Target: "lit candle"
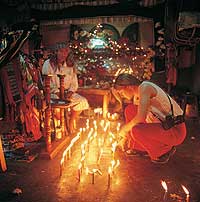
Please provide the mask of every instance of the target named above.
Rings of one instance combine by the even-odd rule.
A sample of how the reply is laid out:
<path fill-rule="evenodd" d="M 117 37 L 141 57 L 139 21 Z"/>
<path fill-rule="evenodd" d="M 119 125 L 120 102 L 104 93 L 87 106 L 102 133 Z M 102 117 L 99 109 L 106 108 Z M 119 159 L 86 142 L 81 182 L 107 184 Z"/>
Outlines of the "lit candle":
<path fill-rule="evenodd" d="M 81 170 L 82 168 L 82 164 L 80 163 L 78 167 L 78 181 L 80 182 L 81 177 L 81 173 L 82 171 Z"/>
<path fill-rule="evenodd" d="M 82 166 L 84 169 L 85 163 L 85 156 L 82 156 L 81 161 Z"/>
<path fill-rule="evenodd" d="M 111 163 L 111 169 L 113 170 L 115 164 L 115 160 L 112 160 Z"/>
<path fill-rule="evenodd" d="M 68 160 L 71 158 L 71 147 L 68 148 L 68 154 L 67 152 L 68 156 L 67 154 Z"/>
<path fill-rule="evenodd" d="M 111 177 L 112 173 L 112 169 L 109 165 L 108 170 L 108 187 L 110 187 L 111 183 L 111 179 L 112 175 Z"/>
<path fill-rule="evenodd" d="M 62 172 L 64 160 L 64 158 L 62 158 L 60 162 L 60 176 L 62 176 Z"/>
<path fill-rule="evenodd" d="M 113 144 L 112 142 L 112 148 L 111 148 L 113 160 L 115 157 L 115 152 L 117 144 L 117 142 L 116 140 Z"/>
<path fill-rule="evenodd" d="M 114 172 L 119 165 L 120 165 L 120 161 L 118 159 L 113 169 Z"/>
<path fill-rule="evenodd" d="M 163 198 L 163 201 L 166 201 L 167 195 L 168 190 L 166 182 L 161 180 L 161 184 L 165 191 Z"/>
<path fill-rule="evenodd" d="M 87 166 L 86 168 L 86 175 L 90 174 L 92 177 L 92 184 L 94 184 L 94 174 L 95 176 L 96 169 L 93 169 L 91 172 Z"/>
<path fill-rule="evenodd" d="M 189 202 L 189 199 L 190 197 L 188 189 L 183 185 L 181 185 L 181 186 L 184 191 L 186 195 L 186 202 Z"/>
<path fill-rule="evenodd" d="M 100 163 L 101 157 L 103 153 L 103 148 L 101 148 L 99 153 L 98 156 L 97 164 L 99 165 Z"/>
<path fill-rule="evenodd" d="M 94 174 L 95 176 L 94 170 L 91 175 L 92 175 L 92 184 L 94 184 Z"/>

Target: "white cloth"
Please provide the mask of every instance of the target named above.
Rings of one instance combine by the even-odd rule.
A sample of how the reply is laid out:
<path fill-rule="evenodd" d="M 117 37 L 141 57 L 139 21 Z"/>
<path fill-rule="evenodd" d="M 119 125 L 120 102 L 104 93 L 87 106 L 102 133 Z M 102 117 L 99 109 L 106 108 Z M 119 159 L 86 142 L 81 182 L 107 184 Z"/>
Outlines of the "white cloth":
<path fill-rule="evenodd" d="M 161 121 L 157 118 L 155 117 L 159 117 L 162 120 L 164 120 L 167 115 L 171 115 L 172 114 L 170 102 L 171 100 L 171 102 L 173 106 L 173 112 L 175 116 L 184 114 L 183 113 L 183 111 L 176 101 L 171 97 L 168 95 L 170 99 L 170 101 L 169 100 L 166 93 L 158 86 L 153 83 L 148 81 L 144 81 L 141 85 L 146 84 L 153 86 L 156 89 L 157 93 L 155 97 L 151 98 L 150 105 L 147 116 L 146 121 L 149 122 L 159 122 Z M 152 113 L 153 111 L 153 115 Z"/>
<path fill-rule="evenodd" d="M 78 82 L 77 75 L 73 67 L 68 67 L 65 62 L 62 67 L 60 69 L 60 74 L 61 74 L 65 75 L 64 82 L 64 88 L 68 90 L 69 91 L 76 92 L 78 88 Z"/>
<path fill-rule="evenodd" d="M 73 108 L 73 110 L 78 111 L 84 110 L 89 108 L 89 106 L 88 102 L 86 98 L 76 93 L 75 92 L 77 91 L 78 87 L 78 82 L 77 75 L 73 67 L 68 67 L 65 62 L 64 65 L 61 67 L 60 72 L 61 74 L 65 75 L 64 82 L 64 86 L 66 90 L 74 92 L 73 96 L 72 94 L 71 101 L 72 103 L 76 104 Z"/>
<path fill-rule="evenodd" d="M 59 98 L 55 93 L 59 92 L 60 84 L 59 78 L 57 75 L 57 74 L 61 74 L 65 75 L 64 82 L 64 86 L 65 90 L 71 91 L 74 92 L 71 99 L 71 103 L 75 105 L 76 106 L 72 107 L 74 111 L 81 111 L 89 108 L 89 106 L 88 102 L 86 98 L 76 93 L 76 92 L 78 88 L 78 81 L 76 73 L 73 67 L 67 67 L 66 63 L 64 63 L 64 65 L 60 67 L 60 71 L 59 69 L 54 70 L 50 63 L 49 59 L 44 62 L 42 70 L 42 74 L 47 75 L 52 75 L 50 87 L 51 87 L 51 98 Z"/>
<path fill-rule="evenodd" d="M 59 77 L 56 75 L 59 74 L 59 71 L 56 67 L 56 70 L 54 70 L 50 63 L 50 61 L 48 58 L 44 63 L 42 69 L 42 74 L 45 75 L 49 75 L 53 76 L 51 78 L 50 84 L 51 94 L 53 95 L 50 96 L 53 98 L 59 98 L 57 97 L 53 97 L 51 96 L 55 96 L 53 94 L 57 93 L 58 91 L 59 93 L 59 88 L 60 84 L 59 81 Z"/>

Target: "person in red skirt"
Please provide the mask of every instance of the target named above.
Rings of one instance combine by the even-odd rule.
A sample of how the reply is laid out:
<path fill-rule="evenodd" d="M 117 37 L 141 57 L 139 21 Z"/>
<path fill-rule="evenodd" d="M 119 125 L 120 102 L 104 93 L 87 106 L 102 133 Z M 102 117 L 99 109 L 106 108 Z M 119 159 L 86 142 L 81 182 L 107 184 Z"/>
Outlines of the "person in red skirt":
<path fill-rule="evenodd" d="M 141 82 L 136 78 L 132 75 L 123 73 L 116 78 L 113 91 L 118 97 L 127 99 L 133 101 L 125 107 L 124 112 L 126 122 L 121 128 L 119 132 L 121 139 L 119 142 L 119 146 L 124 150 L 128 138 L 129 142 L 129 150 L 125 151 L 129 154 L 143 154 L 147 153 L 153 163 L 167 163 L 171 156 L 175 153 L 176 149 L 175 146 L 180 145 L 184 140 L 186 136 L 186 124 L 185 126 L 183 111 L 174 99 L 171 97 L 163 90 L 157 85 L 149 81 L 145 81 Z M 166 120 L 166 117 L 170 118 L 169 123 L 162 125 L 162 121 Z"/>

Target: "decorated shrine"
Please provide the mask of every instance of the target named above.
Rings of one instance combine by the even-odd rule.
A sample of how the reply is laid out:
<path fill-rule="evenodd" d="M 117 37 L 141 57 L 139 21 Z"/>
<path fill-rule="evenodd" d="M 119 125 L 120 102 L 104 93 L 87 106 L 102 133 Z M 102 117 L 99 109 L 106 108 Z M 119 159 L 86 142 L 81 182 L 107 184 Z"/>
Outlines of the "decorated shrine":
<path fill-rule="evenodd" d="M 103 85 L 104 81 L 107 76 L 107 80 L 111 81 L 119 74 L 123 72 L 128 72 L 134 75 L 141 80 L 149 80 L 154 70 L 153 59 L 155 53 L 150 47 L 145 49 L 138 44 L 136 40 L 131 42 L 129 38 L 119 38 L 118 40 L 114 39 L 114 32 L 105 29 L 103 25 L 98 24 L 91 34 L 85 31 L 81 31 L 79 36 L 76 40 L 74 39 L 70 44 L 70 49 L 74 52 L 80 76 L 84 81 L 87 80 L 92 83 L 93 80 L 95 80 L 97 85 Z"/>

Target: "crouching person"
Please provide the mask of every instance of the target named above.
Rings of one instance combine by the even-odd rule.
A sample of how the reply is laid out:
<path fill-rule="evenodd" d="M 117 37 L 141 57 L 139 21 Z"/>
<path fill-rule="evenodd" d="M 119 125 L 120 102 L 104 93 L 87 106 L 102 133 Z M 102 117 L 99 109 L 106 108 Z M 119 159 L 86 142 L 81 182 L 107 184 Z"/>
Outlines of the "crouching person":
<path fill-rule="evenodd" d="M 133 76 L 125 73 L 118 76 L 115 81 L 114 89 L 121 98 L 125 98 L 133 102 L 127 106 L 124 111 L 126 122 L 121 128 L 119 132 L 120 139 L 119 144 L 123 151 L 128 138 L 129 143 L 129 147 L 126 154 L 141 155 L 147 153 L 153 163 L 161 163 L 159 164 L 167 163 L 170 158 L 176 151 L 176 146 L 181 144 L 184 140 L 186 136 L 186 126 L 184 120 L 183 112 L 179 105 L 166 93 L 157 85 L 149 81 L 145 81 L 141 82 Z M 167 124 L 165 123 L 166 117 L 172 117 L 171 121 Z"/>

